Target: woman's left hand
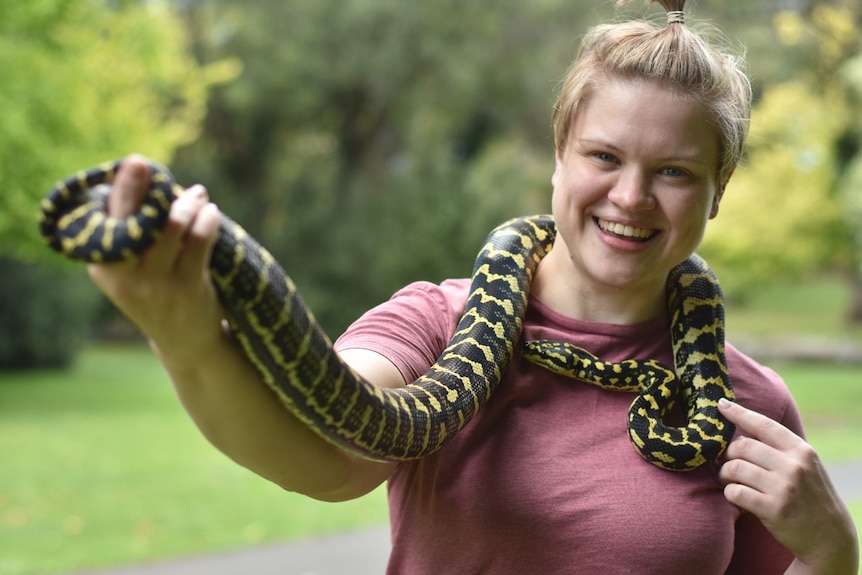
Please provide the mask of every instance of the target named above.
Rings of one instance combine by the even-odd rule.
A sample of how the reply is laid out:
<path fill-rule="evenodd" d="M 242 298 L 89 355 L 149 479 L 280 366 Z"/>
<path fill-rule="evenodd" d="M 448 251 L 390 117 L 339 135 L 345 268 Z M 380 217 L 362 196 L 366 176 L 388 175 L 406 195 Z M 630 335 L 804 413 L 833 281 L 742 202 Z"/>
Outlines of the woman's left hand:
<path fill-rule="evenodd" d="M 730 444 L 725 455 L 726 460 L 720 471 L 720 478 L 725 485 L 724 494 L 729 502 L 757 516 L 776 539 L 798 558 L 788 573 L 823 573 L 857 575 L 859 549 L 855 526 L 849 511 L 832 484 L 823 465 L 814 449 L 800 437 L 777 422 L 738 404 L 723 400 L 719 404 L 720 412 L 738 427 L 742 434 Z"/>

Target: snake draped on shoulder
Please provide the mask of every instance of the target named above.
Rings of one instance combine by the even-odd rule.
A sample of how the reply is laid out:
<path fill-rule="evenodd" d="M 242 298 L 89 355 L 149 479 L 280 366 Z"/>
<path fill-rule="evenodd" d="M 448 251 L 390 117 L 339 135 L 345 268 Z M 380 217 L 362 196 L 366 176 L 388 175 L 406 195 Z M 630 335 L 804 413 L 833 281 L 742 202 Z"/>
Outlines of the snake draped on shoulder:
<path fill-rule="evenodd" d="M 416 459 L 435 451 L 469 422 L 494 391 L 515 352 L 540 366 L 604 388 L 638 393 L 629 412 L 629 436 L 642 457 L 664 469 L 684 472 L 720 457 L 733 435 L 733 426 L 717 412 L 719 398 L 734 399 L 724 354 L 724 322 L 722 296 L 717 280 L 705 262 L 695 254 L 674 269 L 668 279 L 668 304 L 672 317 L 672 341 L 675 365 L 672 369 L 650 359 L 606 363 L 583 349 L 553 341 L 521 342 L 521 332 L 532 280 L 540 260 L 550 251 L 556 232 L 552 217 L 542 215 L 509 220 L 491 232 L 476 258 L 466 308 L 446 349 L 424 375 L 401 389 L 380 389 L 362 378 L 341 361 L 292 282 L 272 256 L 231 219 L 223 215 L 210 264 L 212 279 L 228 319 L 248 359 L 256 366 L 264 383 L 277 395 L 285 407 L 323 438 L 364 458 L 394 461 Z M 122 162 L 118 160 L 74 175 L 58 183 L 41 202 L 40 231 L 51 248 L 73 259 L 89 262 L 110 262 L 132 259 L 153 244 L 166 222 L 171 203 L 184 191 L 162 165 L 150 164 L 150 190 L 138 212 L 123 220 L 106 215 L 106 197 Z M 662 420 L 680 394 L 686 403 L 689 423 L 684 427 L 667 427 Z"/>

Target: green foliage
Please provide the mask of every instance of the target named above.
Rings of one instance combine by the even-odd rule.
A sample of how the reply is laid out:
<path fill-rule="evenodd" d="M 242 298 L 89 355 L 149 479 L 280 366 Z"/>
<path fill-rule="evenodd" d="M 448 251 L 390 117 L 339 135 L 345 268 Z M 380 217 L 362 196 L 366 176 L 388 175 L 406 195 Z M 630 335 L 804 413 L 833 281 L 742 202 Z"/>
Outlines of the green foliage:
<path fill-rule="evenodd" d="M 42 255 L 34 221 L 39 199 L 55 180 L 69 173 L 138 149 L 161 161 L 169 160 L 175 147 L 194 138 L 205 111 L 207 76 L 185 49 L 183 30 L 174 14 L 161 2 L 107 2 L 99 0 L 42 0 L 30 2 L 3 2 L 0 6 L 0 104 L 0 190 L 0 250 L 29 256 Z"/>
<path fill-rule="evenodd" d="M 851 128 L 852 132 L 845 140 L 845 146 L 847 153 L 846 166 L 839 190 L 844 208 L 844 214 L 848 228 L 851 232 L 857 277 L 862 278 L 862 112 L 862 64 L 862 51 L 842 65 L 840 77 L 848 88 L 850 105 L 854 111 L 855 124 Z M 862 298 L 860 298 L 858 313 L 862 322 Z"/>
<path fill-rule="evenodd" d="M 833 143 L 846 123 L 846 112 L 842 100 L 813 92 L 804 82 L 796 81 L 770 87 L 753 113 L 748 156 L 731 179 L 717 218 L 709 224 L 707 235 L 699 251 L 713 264 L 728 295 L 743 299 L 747 291 L 779 278 L 797 275 L 836 260 L 833 254 L 838 244 L 835 235 L 842 225 L 840 206 L 833 193 L 837 177 Z"/>
<path fill-rule="evenodd" d="M 485 233 L 506 217 L 548 209 L 553 155 L 548 123 L 553 89 L 573 55 L 572 27 L 585 29 L 583 2 L 409 3 L 379 0 L 346 3 L 329 0 L 284 3 L 256 0 L 237 5 L 226 1 L 201 4 L 187 14 L 202 61 L 233 57 L 243 59 L 244 76 L 215 92 L 203 137 L 177 155 L 173 169 L 182 182 L 204 181 L 221 207 L 270 248 L 295 279 L 321 321 L 334 334 L 356 316 L 408 281 L 468 275 Z"/>
<path fill-rule="evenodd" d="M 0 257 L 0 266 L 4 278 L 0 285 L 0 343 L 0 370 L 67 365 L 86 341 L 90 334 L 92 316 L 98 301 L 95 290 L 77 267 L 49 267 L 26 263 L 13 259 Z"/>
<path fill-rule="evenodd" d="M 489 229 L 511 215 L 548 211 L 553 153 L 549 122 L 554 89 L 574 56 L 580 34 L 595 22 L 615 17 L 612 9 L 584 0 L 505 1 L 479 4 L 453 1 L 410 3 L 380 0 L 343 3 L 336 0 L 251 0 L 243 4 L 217 0 L 205 3 L 184 3 L 184 15 L 200 61 L 241 58 L 245 71 L 238 81 L 215 90 L 203 136 L 180 152 L 172 167 L 183 183 L 204 182 L 220 206 L 272 250 L 298 284 L 325 327 L 336 334 L 359 313 L 408 281 L 467 275 L 482 239 Z M 745 41 L 755 42 L 752 65 L 761 81 L 793 78 L 806 51 L 793 52 L 777 41 L 771 20 L 781 2 L 730 0 L 703 9 L 703 14 Z M 633 1 L 615 15 L 662 18 L 659 7 Z M 752 266 L 741 254 L 747 246 L 730 246 L 728 265 Z M 820 241 L 803 258 L 791 262 L 798 270 L 822 252 Z M 782 169 L 787 160 L 771 160 Z"/>
<path fill-rule="evenodd" d="M 862 262 L 860 232 L 862 221 L 856 171 L 862 147 L 862 123 L 858 120 L 861 100 L 854 91 L 856 75 L 854 64 L 862 49 L 858 21 L 862 15 L 849 1 L 815 5 L 808 14 L 786 11 L 774 17 L 774 35 L 788 51 L 801 55 L 793 79 L 767 86 L 753 113 L 748 157 L 732 179 L 718 219 L 710 225 L 701 251 L 718 271 L 726 291 L 732 297 L 742 301 L 763 283 L 835 267 L 846 267 L 854 259 Z M 862 307 L 862 293 L 856 296 Z"/>
<path fill-rule="evenodd" d="M 0 169 L 0 255 L 30 261 L 54 259 L 38 236 L 36 217 L 40 198 L 55 180 L 81 169 L 137 150 L 166 163 L 177 146 L 195 138 L 204 115 L 207 86 L 235 73 L 221 61 L 205 69 L 197 65 L 186 47 L 185 33 L 175 13 L 161 1 L 41 0 L 31 2 L 2 2 L 0 15 Z M 88 333 L 92 294 L 79 284 L 86 282 L 80 269 L 75 279 L 61 269 L 45 270 L 3 259 L 3 290 L 11 292 L 0 300 L 0 368 L 63 364 L 70 360 L 81 336 Z M 49 263 L 58 267 L 58 258 Z"/>

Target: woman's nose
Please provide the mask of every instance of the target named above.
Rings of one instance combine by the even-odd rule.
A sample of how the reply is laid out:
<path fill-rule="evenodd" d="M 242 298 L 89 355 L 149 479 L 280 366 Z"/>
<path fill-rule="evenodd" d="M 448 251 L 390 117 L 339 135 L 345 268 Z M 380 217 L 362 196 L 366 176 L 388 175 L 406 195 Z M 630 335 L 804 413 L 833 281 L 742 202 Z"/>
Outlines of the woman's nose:
<path fill-rule="evenodd" d="M 643 211 L 653 209 L 656 204 L 652 191 L 652 179 L 641 170 L 634 168 L 620 170 L 619 176 L 608 194 L 610 201 L 624 210 L 632 212 Z"/>

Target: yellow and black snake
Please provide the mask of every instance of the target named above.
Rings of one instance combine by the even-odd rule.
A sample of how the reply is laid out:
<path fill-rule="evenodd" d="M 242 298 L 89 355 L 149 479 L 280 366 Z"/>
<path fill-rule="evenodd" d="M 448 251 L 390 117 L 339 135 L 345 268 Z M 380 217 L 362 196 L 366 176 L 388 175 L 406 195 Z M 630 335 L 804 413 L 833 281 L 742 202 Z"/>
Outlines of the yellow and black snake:
<path fill-rule="evenodd" d="M 498 384 L 519 342 L 531 282 L 538 263 L 552 247 L 556 229 L 550 215 L 510 220 L 492 231 L 476 259 L 466 308 L 453 336 L 437 362 L 418 380 L 400 389 L 381 389 L 362 379 L 340 360 L 293 284 L 271 255 L 233 221 L 223 215 L 210 266 L 213 282 L 231 324 L 249 360 L 258 368 L 264 381 L 291 412 L 327 440 L 363 457 L 385 460 L 412 460 L 436 451 L 475 415 Z M 720 456 L 732 435 L 733 427 L 719 416 L 716 405 L 720 397 L 734 398 L 724 358 L 723 310 L 719 286 L 706 264 L 695 255 L 674 270 L 668 284 L 668 303 L 672 313 L 676 374 L 654 361 L 604 362 L 579 349 L 554 342 L 527 342 L 522 351 L 533 362 L 593 383 L 640 392 L 629 413 L 631 441 L 646 459 L 666 469 L 687 470 Z M 122 161 L 116 161 L 77 174 L 57 184 L 41 202 L 40 233 L 52 248 L 76 260 L 106 262 L 132 259 L 155 241 L 166 221 L 170 205 L 182 190 L 167 169 L 151 164 L 151 189 L 139 212 L 123 220 L 106 216 L 105 199 Z M 681 386 L 687 402 L 689 422 L 685 428 L 666 427 L 661 421 Z"/>

